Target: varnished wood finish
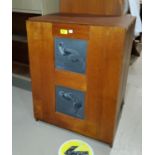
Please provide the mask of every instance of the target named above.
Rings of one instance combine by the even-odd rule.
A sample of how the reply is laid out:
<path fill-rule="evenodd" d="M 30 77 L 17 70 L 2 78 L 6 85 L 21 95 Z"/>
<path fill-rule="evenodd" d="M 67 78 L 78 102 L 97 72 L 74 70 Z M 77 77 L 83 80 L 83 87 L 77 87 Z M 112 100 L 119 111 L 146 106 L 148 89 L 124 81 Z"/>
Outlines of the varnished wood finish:
<path fill-rule="evenodd" d="M 60 3 L 60 12 L 65 13 L 75 13 L 79 14 L 84 13 L 90 14 L 107 15 L 122 15 L 124 10 L 124 0 L 61 0 Z"/>
<path fill-rule="evenodd" d="M 79 15 L 75 14 L 57 13 L 55 14 L 42 16 L 29 18 L 29 22 L 30 21 L 53 23 L 66 24 L 77 24 L 74 26 L 83 25 L 88 25 L 105 26 L 109 26 L 122 27 L 127 29 L 133 19 L 133 17 L 129 15 L 125 15 L 117 17 L 111 16 L 112 17 L 107 16 L 95 15 L 81 14 Z M 68 25 L 69 28 L 70 25 Z"/>
<path fill-rule="evenodd" d="M 103 141 L 112 145 L 118 122 L 117 120 L 121 106 L 122 101 L 124 97 L 129 61 L 133 36 L 133 30 L 135 18 L 127 16 L 114 19 L 115 23 L 110 25 L 108 24 L 109 19 L 102 19 L 105 17 L 100 17 L 100 25 L 94 24 L 92 19 L 92 24 L 84 24 L 86 17 L 79 22 L 79 24 L 71 24 L 69 18 L 64 16 L 65 19 L 60 23 L 56 21 L 52 22 L 52 17 L 48 17 L 49 23 L 46 19 L 44 23 L 42 16 L 39 23 L 39 18 L 34 18 L 27 21 L 27 25 L 29 49 L 32 82 L 34 105 L 34 112 L 35 118 L 59 126 L 102 141 Z M 75 39 L 85 36 L 84 38 L 88 41 L 87 61 L 86 75 L 61 70 L 55 69 L 54 46 L 54 36 L 65 37 L 68 35 L 60 36 L 57 29 L 63 27 L 62 23 L 66 29 L 75 28 L 75 36 L 68 36 Z M 56 112 L 55 97 L 55 87 L 59 85 L 80 90 L 86 93 L 85 102 L 85 120 L 78 119 L 58 112 Z M 127 18 L 129 24 L 122 22 Z M 82 29 L 76 33 L 77 28 Z"/>
<path fill-rule="evenodd" d="M 86 83 L 86 76 L 79 74 L 74 73 L 67 71 L 62 70 L 60 71 L 61 70 L 56 70 L 54 74 L 55 74 L 55 82 L 58 86 L 59 84 L 61 85 L 68 86 L 69 84 L 70 88 L 81 90 L 84 91 L 86 91 L 87 88 Z"/>
<path fill-rule="evenodd" d="M 77 25 L 72 25 L 74 24 L 69 25 L 65 24 L 55 24 L 54 22 L 52 32 L 54 36 L 67 38 L 80 39 L 89 39 L 89 26 Z M 69 29 L 74 30 L 74 33 L 71 33 L 67 35 L 60 34 L 60 30 L 62 29 Z"/>

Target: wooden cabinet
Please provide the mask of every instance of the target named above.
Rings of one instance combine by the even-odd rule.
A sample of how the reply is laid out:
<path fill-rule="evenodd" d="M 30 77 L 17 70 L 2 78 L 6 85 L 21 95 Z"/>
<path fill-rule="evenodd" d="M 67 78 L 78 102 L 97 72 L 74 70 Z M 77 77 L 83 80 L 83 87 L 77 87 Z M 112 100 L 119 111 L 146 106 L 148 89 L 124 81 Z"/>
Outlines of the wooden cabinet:
<path fill-rule="evenodd" d="M 130 57 L 134 30 L 135 18 L 128 15 L 117 17 L 111 17 L 87 16 L 85 15 L 77 16 L 62 14 L 55 14 L 39 17 L 30 18 L 27 22 L 28 41 L 33 95 L 34 111 L 34 115 L 37 120 L 41 120 L 79 133 L 107 143 L 112 145 L 118 122 L 121 108 L 124 98 Z"/>
<path fill-rule="evenodd" d="M 71 13 L 84 14 L 88 14 L 105 15 L 112 15 L 116 16 L 124 14 L 125 4 L 126 0 L 61 0 L 60 3 L 60 11 L 63 13 Z"/>

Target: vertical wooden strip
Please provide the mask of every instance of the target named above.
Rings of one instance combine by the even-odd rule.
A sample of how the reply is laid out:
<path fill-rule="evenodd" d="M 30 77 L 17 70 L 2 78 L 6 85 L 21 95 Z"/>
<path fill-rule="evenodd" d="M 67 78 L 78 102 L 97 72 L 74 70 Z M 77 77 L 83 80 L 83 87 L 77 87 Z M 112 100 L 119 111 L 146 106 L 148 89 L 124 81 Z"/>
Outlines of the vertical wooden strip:
<path fill-rule="evenodd" d="M 124 39 L 123 56 L 122 68 L 121 79 L 119 92 L 117 108 L 116 117 L 115 126 L 115 130 L 117 129 L 119 118 L 121 108 L 125 101 L 125 95 L 127 83 L 128 71 L 130 62 L 131 54 L 132 45 L 134 36 L 134 31 L 135 21 L 133 21 L 130 25 L 128 29 L 125 30 Z"/>
<path fill-rule="evenodd" d="M 102 103 L 102 87 L 101 83 L 103 78 L 104 80 L 104 76 L 102 73 L 103 67 L 102 62 L 104 62 L 104 57 L 106 46 L 106 37 L 106 33 L 101 33 L 103 29 L 102 27 L 97 27 L 97 28 L 92 26 L 90 30 L 90 37 L 88 53 L 87 62 L 87 70 L 86 74 L 87 80 L 87 97 L 86 112 L 87 120 L 93 122 L 95 126 L 96 124 L 96 129 L 98 128 L 97 125 L 99 119 L 100 121 L 99 114 L 101 109 L 100 108 L 100 107 Z M 101 39 L 102 41 L 102 42 L 100 41 Z"/>
<path fill-rule="evenodd" d="M 115 126 L 116 116 L 117 108 L 117 104 L 119 104 L 118 98 L 119 98 L 120 83 L 122 82 L 121 79 L 123 61 L 123 57 L 124 37 L 125 33 L 124 29 L 120 28 L 112 28 L 110 31 L 108 39 L 108 47 L 106 51 L 106 60 L 104 64 L 106 67 L 105 73 L 105 77 L 103 83 L 103 98 L 102 96 L 103 102 L 103 109 L 101 125 L 100 130 L 101 137 L 104 139 L 107 139 L 111 144 L 113 141 Z"/>
<path fill-rule="evenodd" d="M 115 126 L 116 108 L 118 103 L 118 94 L 120 87 L 120 80 L 122 68 L 122 63 L 124 36 L 124 30 L 120 28 L 108 27 L 91 27 L 91 31 L 89 48 L 91 52 L 88 58 L 87 84 L 87 97 L 88 95 L 87 102 L 87 111 L 88 119 L 96 123 L 97 129 L 97 136 L 100 140 L 105 141 L 108 143 L 112 143 L 113 139 L 113 135 Z"/>
<path fill-rule="evenodd" d="M 50 122 L 52 116 L 52 112 L 54 112 L 55 111 L 54 106 L 54 78 L 51 77 L 54 76 L 54 62 L 53 45 L 52 28 L 52 24 L 50 23 L 31 22 L 27 22 L 28 35 L 29 45 L 30 62 L 32 83 L 34 102 L 34 111 L 37 109 L 41 109 L 42 113 L 42 117 L 39 117 L 39 119 L 48 121 Z M 35 100 L 39 100 L 40 101 L 35 101 Z"/>
<path fill-rule="evenodd" d="M 42 47 L 42 43 L 40 39 L 41 37 L 41 25 L 40 23 L 36 24 L 37 23 L 27 21 L 27 25 L 28 41 L 29 52 L 30 68 L 32 83 L 33 102 L 34 111 L 34 115 L 36 119 L 42 119 L 43 117 L 43 100 L 40 89 L 41 90 L 42 89 L 41 84 L 41 71 L 40 73 L 41 68 L 40 63 L 40 59 L 41 51 L 37 49 L 41 49 Z"/>
<path fill-rule="evenodd" d="M 44 119 L 49 122 L 51 121 L 52 117 L 52 115 L 55 111 L 55 97 L 54 80 L 54 56 L 53 51 L 54 47 L 53 43 L 52 28 L 52 24 L 50 23 L 42 23 L 42 39 L 41 37 L 42 42 L 42 46 L 41 53 L 42 53 L 40 57 L 41 69 L 42 91 L 42 95 L 44 99 Z"/>

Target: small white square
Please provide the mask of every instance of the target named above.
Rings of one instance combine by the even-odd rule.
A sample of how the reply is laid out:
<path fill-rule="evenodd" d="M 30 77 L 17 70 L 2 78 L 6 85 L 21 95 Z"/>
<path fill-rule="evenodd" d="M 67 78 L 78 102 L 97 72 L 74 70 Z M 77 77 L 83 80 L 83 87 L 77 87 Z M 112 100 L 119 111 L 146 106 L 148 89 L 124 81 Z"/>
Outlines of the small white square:
<path fill-rule="evenodd" d="M 71 29 L 67 32 L 72 33 L 73 33 L 73 30 Z"/>

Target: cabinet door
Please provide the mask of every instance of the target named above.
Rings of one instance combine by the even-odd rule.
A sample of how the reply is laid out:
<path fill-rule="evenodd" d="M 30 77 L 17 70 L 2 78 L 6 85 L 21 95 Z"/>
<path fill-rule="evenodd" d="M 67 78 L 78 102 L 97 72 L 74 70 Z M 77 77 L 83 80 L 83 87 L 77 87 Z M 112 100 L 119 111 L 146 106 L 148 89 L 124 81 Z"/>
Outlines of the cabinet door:
<path fill-rule="evenodd" d="M 34 12 L 38 13 L 41 13 L 42 7 L 42 0 L 14 0 L 12 1 L 13 11 L 22 12 L 32 12 L 36 13 Z"/>

